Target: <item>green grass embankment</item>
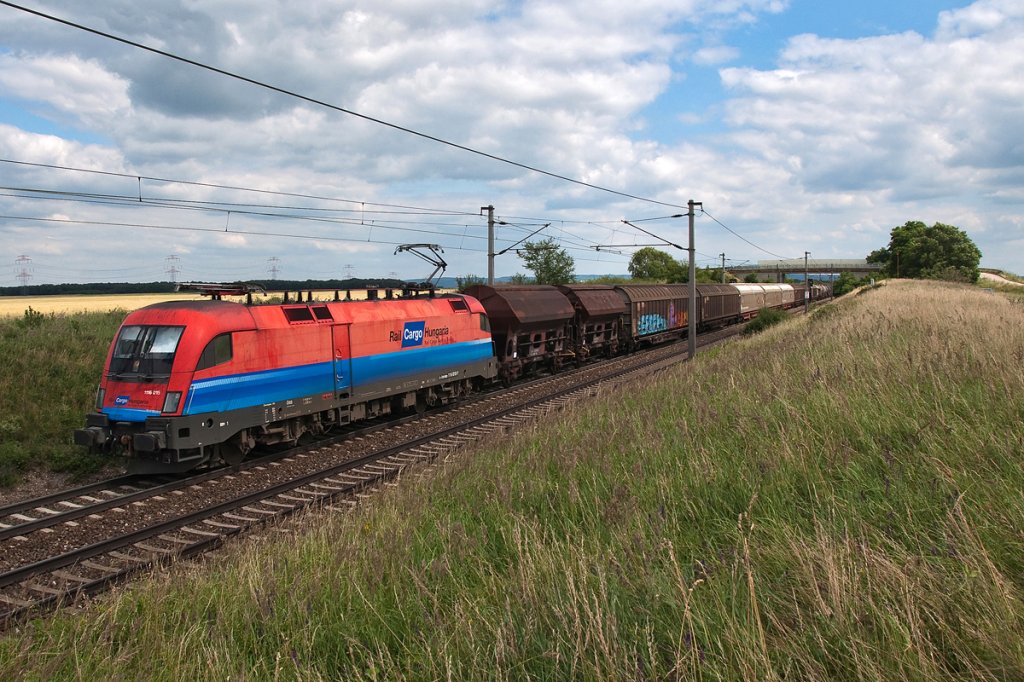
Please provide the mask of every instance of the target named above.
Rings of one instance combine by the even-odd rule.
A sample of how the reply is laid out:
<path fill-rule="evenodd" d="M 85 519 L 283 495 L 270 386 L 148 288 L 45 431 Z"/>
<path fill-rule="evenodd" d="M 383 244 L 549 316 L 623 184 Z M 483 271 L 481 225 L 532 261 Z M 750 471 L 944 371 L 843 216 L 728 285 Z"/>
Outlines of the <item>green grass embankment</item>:
<path fill-rule="evenodd" d="M 95 469 L 101 463 L 96 457 L 86 457 L 83 449 L 72 445 L 71 431 L 83 425 L 86 412 L 92 408 L 104 360 L 112 338 L 125 315 L 124 311 L 62 315 L 45 315 L 31 310 L 20 318 L 0 320 L 0 428 L 0 486 L 10 485 L 32 468 L 40 468 L 81 473 Z"/>
<path fill-rule="evenodd" d="M 1022 499 L 1024 306 L 967 286 L 899 282 L 851 297 L 699 357 L 634 389 L 606 395 L 490 449 L 461 457 L 424 477 L 411 476 L 350 514 L 312 514 L 305 534 L 244 543 L 225 560 L 175 570 L 112 596 L 84 613 L 40 621 L 0 641 L 0 678 L 153 679 L 786 679 L 837 680 L 1021 679 L 1024 675 L 1024 503 Z"/>

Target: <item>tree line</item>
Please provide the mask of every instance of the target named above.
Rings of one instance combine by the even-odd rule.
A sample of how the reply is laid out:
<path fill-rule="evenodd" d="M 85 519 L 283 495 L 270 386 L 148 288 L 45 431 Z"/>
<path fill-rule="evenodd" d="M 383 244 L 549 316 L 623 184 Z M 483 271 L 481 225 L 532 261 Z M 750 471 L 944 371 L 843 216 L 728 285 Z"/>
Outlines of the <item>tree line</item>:
<path fill-rule="evenodd" d="M 981 252 L 963 230 L 951 225 L 936 223 L 930 227 L 919 221 L 909 221 L 891 230 L 889 245 L 868 254 L 866 261 L 883 266 L 879 276 L 947 280 L 973 283 L 978 280 Z M 513 284 L 567 284 L 576 281 L 573 258 L 553 239 L 549 238 L 536 242 L 526 242 L 517 253 L 534 277 L 518 274 L 511 279 Z M 643 247 L 633 253 L 628 268 L 631 280 L 656 283 L 687 283 L 689 278 L 688 264 L 655 247 Z M 734 282 L 740 281 L 720 268 L 705 267 L 696 269 L 696 281 L 700 283 L 714 283 L 723 281 Z M 870 277 L 859 279 L 849 273 L 841 273 L 833 283 L 834 295 L 841 295 L 868 282 Z M 484 282 L 480 277 L 471 275 L 457 280 L 460 289 Z M 590 282 L 620 283 L 624 278 L 607 276 Z M 757 274 L 750 274 L 743 281 L 757 282 Z"/>
<path fill-rule="evenodd" d="M 881 276 L 948 280 L 974 283 L 978 280 L 981 252 L 963 230 L 951 225 L 936 223 L 930 227 L 919 221 L 909 221 L 891 230 L 889 245 L 868 254 L 867 262 L 882 265 Z M 524 265 L 534 275 L 517 274 L 510 279 L 513 284 L 565 284 L 576 282 L 574 258 L 551 237 L 535 242 L 525 242 L 517 252 Z M 136 283 L 47 284 L 0 288 L 0 296 L 73 294 L 168 293 L 175 291 L 174 282 Z M 688 283 L 688 263 L 673 258 L 669 253 L 653 247 L 642 247 L 632 255 L 628 268 L 631 280 L 656 283 Z M 405 282 L 395 279 L 350 278 L 321 280 L 255 280 L 231 283 L 258 285 L 269 291 L 329 290 L 361 289 L 369 287 L 400 288 Z M 712 283 L 737 280 L 720 268 L 705 267 L 696 270 L 696 282 Z M 840 295 L 866 282 L 842 272 L 833 284 L 835 294 Z M 485 281 L 475 274 L 455 279 L 460 290 Z M 623 277 L 608 277 L 590 281 L 597 283 L 619 283 Z M 756 275 L 749 275 L 745 281 L 757 281 Z"/>

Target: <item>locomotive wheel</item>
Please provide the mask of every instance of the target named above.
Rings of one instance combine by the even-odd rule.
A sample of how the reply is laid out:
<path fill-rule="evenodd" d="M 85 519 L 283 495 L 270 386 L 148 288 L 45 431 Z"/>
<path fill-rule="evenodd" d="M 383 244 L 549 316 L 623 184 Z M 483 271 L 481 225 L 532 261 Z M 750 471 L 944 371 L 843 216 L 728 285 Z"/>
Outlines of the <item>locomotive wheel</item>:
<path fill-rule="evenodd" d="M 247 453 L 239 444 L 230 441 L 218 445 L 218 454 L 227 466 L 238 467 L 244 459 Z"/>

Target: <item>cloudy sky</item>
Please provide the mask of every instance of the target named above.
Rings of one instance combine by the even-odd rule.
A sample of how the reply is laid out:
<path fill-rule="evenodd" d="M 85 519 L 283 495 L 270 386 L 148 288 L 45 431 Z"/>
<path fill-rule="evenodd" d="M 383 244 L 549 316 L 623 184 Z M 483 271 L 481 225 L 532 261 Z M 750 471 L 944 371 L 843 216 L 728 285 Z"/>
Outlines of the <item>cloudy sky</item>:
<path fill-rule="evenodd" d="M 686 213 L 687 200 L 703 202 L 695 221 L 698 265 L 792 258 L 856 259 L 887 244 L 890 230 L 908 220 L 951 223 L 966 231 L 983 252 L 982 265 L 1024 274 L 1024 8 L 1020 0 L 822 2 L 815 0 L 307 0 L 303 3 L 175 0 L 23 1 L 19 5 L 79 25 L 74 27 L 0 3 L 0 286 L 18 283 L 347 277 L 425 277 L 433 267 L 396 247 L 410 242 L 441 245 L 450 275 L 487 274 L 486 205 L 496 208 L 496 275 L 526 272 L 513 246 L 533 232 L 556 239 L 575 258 L 577 274 L 624 273 L 633 250 L 660 241 L 622 222 L 627 220 L 666 241 L 687 245 Z M 116 41 L 111 35 L 255 81 L 247 82 Z"/>

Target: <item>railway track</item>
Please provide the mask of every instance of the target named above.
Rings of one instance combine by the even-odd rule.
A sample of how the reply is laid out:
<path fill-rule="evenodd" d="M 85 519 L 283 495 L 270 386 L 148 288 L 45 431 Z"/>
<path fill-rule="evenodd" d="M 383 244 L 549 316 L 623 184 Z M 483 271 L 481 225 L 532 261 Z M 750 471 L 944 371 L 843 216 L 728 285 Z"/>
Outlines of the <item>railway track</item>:
<path fill-rule="evenodd" d="M 127 475 L 66 490 L 0 507 L 0 541 L 55 523 L 65 519 L 73 519 L 78 512 L 93 505 L 120 498 L 160 484 L 152 477 L 143 477 Z"/>
<path fill-rule="evenodd" d="M 14 503 L 0 508 L 0 543 L 104 512 L 186 487 L 190 487 L 226 475 L 227 469 L 215 469 L 199 473 L 176 475 L 126 475 Z M 348 437 L 368 434 L 374 431 L 408 421 L 414 417 L 408 417 L 385 422 L 377 422 L 346 430 L 343 435 L 325 439 L 320 443 L 332 443 Z M 245 462 L 235 470 L 240 471 L 275 461 L 286 455 L 272 453 Z"/>
<path fill-rule="evenodd" d="M 112 481 L 28 501 L 1 510 L 30 518 L 0 530 L 5 550 L 0 566 L 0 622 L 8 624 L 32 612 L 65 604 L 95 594 L 140 572 L 177 559 L 199 555 L 223 544 L 227 539 L 277 521 L 315 505 L 345 508 L 356 504 L 362 491 L 387 483 L 415 466 L 428 464 L 471 444 L 476 444 L 612 386 L 677 363 L 686 356 L 677 343 L 630 356 L 539 379 L 400 424 L 374 427 L 337 443 L 318 443 L 250 463 L 240 470 L 219 470 L 179 481 L 157 482 L 145 488 L 138 480 L 115 479 L 122 494 L 103 494 Z M 735 327 L 702 336 L 697 342 L 703 347 L 739 333 Z M 86 504 L 69 501 L 74 500 L 100 499 Z"/>

